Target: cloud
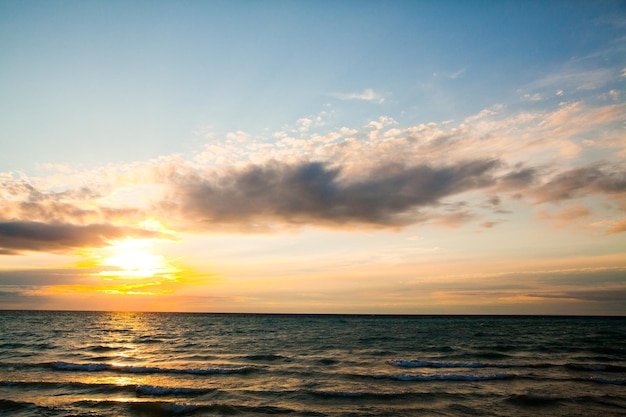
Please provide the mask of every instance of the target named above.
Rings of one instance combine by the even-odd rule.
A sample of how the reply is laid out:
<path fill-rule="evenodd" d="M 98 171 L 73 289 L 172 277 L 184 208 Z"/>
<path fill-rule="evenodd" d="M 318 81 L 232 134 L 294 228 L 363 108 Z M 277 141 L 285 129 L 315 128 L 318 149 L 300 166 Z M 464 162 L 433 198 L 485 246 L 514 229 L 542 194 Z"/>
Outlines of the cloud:
<path fill-rule="evenodd" d="M 382 116 L 354 127 L 319 128 L 321 115 L 299 118 L 292 127 L 261 136 L 236 130 L 211 139 L 202 152 L 190 158 L 173 155 L 121 165 L 109 165 L 85 171 L 72 170 L 62 176 L 30 177 L 20 173 L 0 173 L 0 223 L 40 223 L 43 228 L 64 225 L 68 228 L 107 226 L 124 230 L 133 225 L 142 231 L 140 222 L 148 217 L 157 218 L 169 227 L 204 231 L 217 229 L 265 231 L 297 226 L 351 227 L 358 224 L 394 228 L 420 223 L 454 226 L 478 219 L 485 228 L 501 220 L 484 216 L 509 213 L 505 208 L 507 198 L 515 197 L 517 207 L 527 199 L 536 204 L 553 203 L 594 195 L 612 199 L 622 196 L 626 187 L 626 170 L 618 158 L 623 148 L 620 134 L 624 116 L 624 104 L 614 103 L 592 107 L 582 101 L 561 104 L 549 111 L 537 109 L 506 114 L 502 105 L 492 106 L 458 122 L 432 122 L 406 126 L 391 117 Z M 451 213 L 448 209 L 449 196 L 474 191 L 466 200 L 470 204 Z M 31 242 L 23 246 L 55 250 L 55 246 Z M 589 214 L 589 224 L 603 220 L 597 212 Z M 597 162 L 580 166 L 591 158 L 604 158 Z M 8 242 L 3 252 L 14 253 Z M 595 211 L 597 204 L 584 203 Z"/>
<path fill-rule="evenodd" d="M 459 70 L 447 76 L 451 79 L 456 79 L 460 77 L 466 72 L 466 68 L 463 68 Z"/>
<path fill-rule="evenodd" d="M 612 225 L 607 231 L 607 234 L 612 234 L 617 233 L 626 232 L 626 218 L 625 218 L 618 221 L 615 221 Z"/>
<path fill-rule="evenodd" d="M 297 120 L 298 129 L 300 132 L 304 132 L 308 131 L 311 127 L 314 121 L 310 118 L 301 118 Z"/>
<path fill-rule="evenodd" d="M 433 77 L 438 77 L 442 76 L 449 79 L 456 79 L 460 78 L 465 74 L 466 70 L 466 68 L 462 68 L 452 73 L 448 72 L 435 72 L 433 73 Z"/>
<path fill-rule="evenodd" d="M 374 90 L 370 88 L 366 88 L 363 92 L 359 93 L 334 93 L 330 95 L 341 100 L 358 100 L 375 102 L 380 104 L 384 103 L 385 99 L 381 94 L 374 92 Z"/>
<path fill-rule="evenodd" d="M 0 254 L 17 254 L 24 251 L 35 251 L 60 252 L 83 247 L 100 247 L 108 245 L 111 240 L 129 237 L 156 237 L 160 235 L 156 232 L 130 227 L 117 226 L 109 224 L 100 224 L 78 225 L 63 223 L 46 223 L 30 221 L 2 221 L 0 225 Z"/>
<path fill-rule="evenodd" d="M 561 172 L 534 191 L 538 203 L 571 199 L 590 194 L 606 194 L 621 195 L 626 194 L 626 171 L 623 167 L 606 163 L 598 163 Z"/>
<path fill-rule="evenodd" d="M 549 220 L 554 222 L 554 226 L 558 228 L 562 228 L 569 225 L 574 222 L 577 222 L 583 219 L 587 219 L 593 213 L 586 207 L 578 205 L 572 205 L 574 206 L 565 207 L 556 214 L 552 214 L 546 210 L 540 210 L 536 213 L 535 218 L 540 219 Z"/>
<path fill-rule="evenodd" d="M 210 229 L 221 224 L 245 225 L 249 227 L 279 223 L 295 225 L 308 224 L 343 226 L 353 224 L 361 224 L 375 226 L 401 226 L 425 220 L 415 211 L 421 207 L 437 205 L 441 199 L 456 194 L 489 186 L 495 183 L 493 172 L 498 166 L 498 160 L 479 160 L 464 161 L 455 165 L 434 167 L 427 164 L 408 166 L 401 164 L 380 166 L 368 172 L 357 175 L 344 175 L 340 168 L 321 162 L 302 162 L 289 164 L 275 161 L 262 165 L 251 165 L 242 169 L 230 170 L 227 175 L 213 172 L 177 179 L 172 186 L 172 194 L 160 206 L 167 211 L 176 210 L 176 216 L 192 222 L 186 227 Z M 448 223 L 460 220 L 458 213 L 441 219 Z"/>
<path fill-rule="evenodd" d="M 536 181 L 539 175 L 537 168 L 526 168 L 518 167 L 514 170 L 504 175 L 499 179 L 498 188 L 508 190 L 522 190 Z"/>
<path fill-rule="evenodd" d="M 0 288 L 6 288 L 14 290 L 26 290 L 47 285 L 69 285 L 88 280 L 88 274 L 91 270 L 68 268 L 41 268 L 39 269 L 22 269 L 0 270 Z"/>
<path fill-rule="evenodd" d="M 612 288 L 608 289 L 567 291 L 554 293 L 541 293 L 527 294 L 526 297 L 544 299 L 560 299 L 582 301 L 587 301 L 607 303 L 614 302 L 623 302 L 626 298 L 626 288 Z"/>
<path fill-rule="evenodd" d="M 243 131 L 239 130 L 235 132 L 228 132 L 226 136 L 228 140 L 235 142 L 241 143 L 245 142 L 249 139 L 250 135 Z"/>
<path fill-rule="evenodd" d="M 524 95 L 523 93 L 522 99 L 526 101 L 539 101 L 543 100 L 543 98 L 541 94 L 537 93 L 532 94 L 526 93 Z"/>
<path fill-rule="evenodd" d="M 547 89 L 554 90 L 554 88 L 562 89 L 591 90 L 599 88 L 607 84 L 616 78 L 613 70 L 604 68 L 589 70 L 582 70 L 575 68 L 564 68 L 562 71 L 555 72 L 533 82 L 528 87 L 528 89 Z"/>
<path fill-rule="evenodd" d="M 129 206 L 123 207 L 110 206 L 111 198 L 123 191 L 123 187 L 119 187 L 108 195 L 104 194 L 102 190 L 96 191 L 97 186 L 93 185 L 67 189 L 61 192 L 43 191 L 41 186 L 36 186 L 23 180 L 12 181 L 7 179 L 0 184 L 0 221 L 6 219 L 36 221 L 47 223 L 59 223 L 84 224 L 133 219 L 139 221 L 145 218 L 145 213 L 138 207 Z"/>

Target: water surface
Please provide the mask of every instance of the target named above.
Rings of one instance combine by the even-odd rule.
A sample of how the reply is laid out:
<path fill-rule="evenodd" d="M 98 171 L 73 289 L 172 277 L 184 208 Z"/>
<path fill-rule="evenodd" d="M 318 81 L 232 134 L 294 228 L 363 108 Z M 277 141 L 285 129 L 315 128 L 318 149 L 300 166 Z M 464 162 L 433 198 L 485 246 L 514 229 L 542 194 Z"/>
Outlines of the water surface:
<path fill-rule="evenodd" d="M 341 316 L 64 312 L 22 312 L 0 311 L 0 414 L 15 416 L 197 416 L 286 414 L 292 416 L 445 416 L 468 415 L 510 416 L 545 415 L 555 416 L 590 415 L 616 416 L 626 414 L 626 318 L 435 316 Z"/>

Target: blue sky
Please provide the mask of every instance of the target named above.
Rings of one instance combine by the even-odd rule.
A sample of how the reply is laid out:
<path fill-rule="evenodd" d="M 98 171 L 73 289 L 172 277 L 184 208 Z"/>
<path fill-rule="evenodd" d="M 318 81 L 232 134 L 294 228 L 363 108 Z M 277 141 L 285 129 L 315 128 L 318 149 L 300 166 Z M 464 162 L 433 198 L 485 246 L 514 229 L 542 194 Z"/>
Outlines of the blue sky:
<path fill-rule="evenodd" d="M 522 94 L 553 94 L 559 86 L 532 84 L 546 75 L 597 70 L 606 66 L 607 57 L 596 55 L 614 47 L 621 33 L 620 13 L 624 6 L 614 2 L 522 2 L 445 3 L 419 2 L 146 2 L 2 2 L 2 34 L 4 55 L 2 113 L 6 115 L 2 130 L 3 142 L 25 144 L 6 153 L 0 163 L 10 169 L 32 168 L 33 162 L 98 163 L 98 155 L 128 161 L 177 152 L 192 152 L 200 141 L 195 133 L 211 127 L 220 133 L 241 130 L 261 135 L 264 128 L 274 131 L 296 120 L 332 108 L 337 114 L 336 124 L 361 125 L 386 113 L 408 124 L 464 118 L 496 103 L 515 104 Z M 368 90 L 373 92 L 372 100 L 358 100 L 359 94 L 365 97 Z M 611 55 L 612 64 L 619 68 L 619 58 Z"/>
<path fill-rule="evenodd" d="M 186 2 L 0 1 L 0 45 L 4 63 L 0 68 L 0 172 L 3 189 L 0 205 L 1 293 L 16 307 L 43 308 L 70 302 L 80 309 L 76 287 L 63 287 L 53 278 L 65 270 L 64 286 L 71 281 L 105 308 L 125 309 L 129 299 L 141 309 L 296 311 L 299 307 L 289 302 L 301 296 L 304 311 L 399 312 L 549 312 L 626 313 L 626 306 L 612 299 L 601 305 L 598 294 L 626 294 L 624 101 L 626 74 L 626 7 L 619 1 L 489 2 L 266 1 Z M 130 278 L 125 290 L 99 285 L 106 268 L 137 272 L 139 265 L 105 265 L 116 249 L 153 262 L 154 276 L 168 275 L 168 290 L 129 294 Z M 531 284 L 513 290 L 508 280 L 523 274 L 534 277 Z M 570 271 L 576 284 L 567 285 L 547 277 Z M 600 278 L 582 284 L 573 277 L 594 270 Z M 34 277 L 22 285 L 1 283 L 16 275 Z M 137 246 L 117 245 L 122 239 L 145 239 Z M 343 305 L 344 292 L 354 295 L 352 304 Z M 422 290 L 430 296 L 419 300 L 412 296 Z M 203 283 L 189 284 L 192 275 Z"/>

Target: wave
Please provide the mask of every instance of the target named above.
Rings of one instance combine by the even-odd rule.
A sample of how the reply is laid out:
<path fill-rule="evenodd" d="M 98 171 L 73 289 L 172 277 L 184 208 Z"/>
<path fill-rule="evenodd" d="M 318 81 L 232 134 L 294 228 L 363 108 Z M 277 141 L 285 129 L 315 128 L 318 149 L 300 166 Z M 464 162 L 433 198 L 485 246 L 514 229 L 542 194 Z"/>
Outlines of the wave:
<path fill-rule="evenodd" d="M 185 356 L 181 356 L 179 359 L 183 361 L 187 361 L 194 362 L 202 361 L 204 362 L 214 360 L 218 358 L 219 357 L 215 355 L 205 354 L 192 354 Z"/>
<path fill-rule="evenodd" d="M 557 405 L 561 399 L 553 397 L 525 394 L 514 394 L 507 398 L 507 402 L 520 406 L 533 407 L 544 407 Z"/>
<path fill-rule="evenodd" d="M 100 383 L 64 382 L 24 381 L 0 381 L 0 386 L 8 388 L 27 389 L 32 391 L 39 390 L 56 390 L 60 389 L 74 392 L 78 391 L 105 394 L 119 394 L 124 393 L 131 394 L 135 394 L 139 397 L 192 397 L 204 395 L 209 393 L 216 392 L 218 388 L 196 388 L 143 385 L 135 385 L 133 384 L 123 385 Z"/>
<path fill-rule="evenodd" d="M 9 400 L 5 399 L 0 399 L 0 410 L 7 411 L 16 411 L 26 409 L 34 406 L 34 404 L 26 402 Z"/>
<path fill-rule="evenodd" d="M 101 401 L 91 400 L 83 400 L 73 404 L 81 408 L 96 409 L 117 410 L 126 412 L 132 415 L 153 416 L 194 415 L 196 413 L 216 413 L 219 415 L 231 415 L 242 414 L 246 415 L 267 414 L 292 414 L 295 410 L 287 408 L 265 405 L 250 406 L 246 405 L 238 405 L 222 403 L 202 404 L 193 404 L 179 403 L 164 401 L 146 401 L 124 402 L 112 400 L 105 400 Z"/>
<path fill-rule="evenodd" d="M 55 410 L 51 408 L 43 406 L 38 405 L 30 402 L 11 400 L 5 399 L 0 399 L 0 411 L 4 416 L 6 412 L 11 412 L 10 416 L 11 415 L 21 415 L 34 416 L 32 415 L 42 416 L 55 415 Z"/>
<path fill-rule="evenodd" d="M 397 359 L 389 362 L 394 366 L 408 368 L 511 368 L 520 367 L 520 365 L 511 364 L 495 363 L 469 362 L 438 362 L 428 361 L 412 360 Z"/>
<path fill-rule="evenodd" d="M 157 397 L 161 396 L 176 397 L 183 396 L 181 397 L 198 396 L 217 391 L 217 388 L 196 388 L 174 387 L 164 387 L 145 385 L 137 385 L 135 391 L 140 396 L 144 396 Z"/>
<path fill-rule="evenodd" d="M 366 374 L 364 375 L 357 375 L 355 376 L 379 379 L 390 379 L 398 381 L 430 382 L 433 381 L 471 381 L 476 382 L 480 381 L 501 380 L 512 379 L 517 377 L 517 375 L 511 374 L 472 375 L 458 374 L 442 374 L 424 375 L 402 374 Z"/>
<path fill-rule="evenodd" d="M 188 404 L 166 403 L 136 403 L 130 404 L 131 412 L 141 415 L 185 415 L 198 412 L 203 413 L 216 413 L 220 415 L 231 415 L 242 414 L 246 415 L 269 414 L 273 415 L 278 414 L 291 414 L 296 410 L 276 406 L 264 405 L 249 406 L 247 405 L 234 405 L 221 403 L 207 404 Z"/>
<path fill-rule="evenodd" d="M 595 364 L 566 364 L 565 367 L 572 370 L 581 371 L 597 371 L 619 373 L 626 373 L 626 367 L 617 365 Z"/>
<path fill-rule="evenodd" d="M 621 379 L 619 380 L 615 379 L 611 379 L 599 377 L 595 377 L 597 378 L 591 378 L 591 382 L 592 381 L 604 384 L 619 385 L 626 385 L 626 379 Z"/>
<path fill-rule="evenodd" d="M 623 402 L 623 396 L 610 395 L 594 396 L 589 395 L 559 396 L 532 394 L 514 394 L 507 397 L 505 401 L 518 407 L 533 408 L 538 408 L 558 406 L 570 406 L 574 404 L 580 407 L 593 406 L 609 407 L 613 411 L 620 410 L 620 415 L 623 415 L 623 412 L 626 408 Z M 587 415 L 589 412 L 580 414 L 581 415 Z M 537 413 L 528 413 L 532 415 Z"/>
<path fill-rule="evenodd" d="M 626 349 L 610 346 L 594 346 L 590 348 L 589 347 L 589 351 L 593 353 L 600 354 L 606 354 L 618 356 L 623 357 L 626 353 Z"/>
<path fill-rule="evenodd" d="M 81 363 L 59 362 L 53 362 L 51 365 L 54 369 L 62 371 L 95 372 L 100 372 L 104 371 L 121 373 L 144 374 L 190 374 L 194 375 L 233 374 L 245 374 L 253 372 L 258 368 L 250 367 L 224 368 L 165 368 L 145 366 L 131 366 L 94 363 Z"/>
<path fill-rule="evenodd" d="M 562 365 L 547 363 L 519 364 L 507 363 L 473 362 L 443 362 L 399 359 L 389 361 L 391 365 L 403 368 L 540 368 L 563 367 L 573 370 L 580 371 L 598 371 L 616 373 L 622 373 L 626 372 L 626 366 L 603 364 L 579 364 L 573 363 Z"/>
<path fill-rule="evenodd" d="M 132 343 L 143 344 L 162 344 L 166 342 L 163 339 L 157 338 L 150 336 L 141 336 L 139 337 L 134 339 Z"/>
<path fill-rule="evenodd" d="M 30 347 L 28 344 L 16 342 L 7 342 L 5 343 L 0 343 L 0 349 L 5 349 L 9 350 L 14 349 L 18 349 L 24 347 Z"/>
<path fill-rule="evenodd" d="M 114 346 L 100 345 L 97 345 L 93 346 L 88 346 L 81 349 L 81 350 L 86 351 L 97 353 L 104 353 L 117 351 L 122 350 L 126 350 L 129 348 L 122 346 Z"/>
<path fill-rule="evenodd" d="M 57 346 L 53 345 L 55 344 L 43 342 L 39 343 L 32 343 L 10 342 L 6 342 L 4 343 L 0 343 L 0 350 L 9 350 L 20 349 L 25 348 L 29 350 L 44 350 L 53 349 Z"/>
<path fill-rule="evenodd" d="M 434 399 L 437 395 L 429 393 L 403 392 L 392 392 L 388 393 L 380 392 L 343 391 L 324 390 L 316 390 L 312 391 L 306 391 L 306 394 L 316 397 L 329 399 L 340 398 L 338 399 L 347 398 L 357 398 L 365 400 L 388 400 L 388 401 L 406 398 L 413 398 L 418 397 L 424 399 L 422 400 Z"/>
<path fill-rule="evenodd" d="M 100 383 L 65 382 L 30 381 L 0 381 L 0 386 L 10 388 L 16 387 L 15 388 L 33 390 L 35 390 L 69 389 L 73 391 L 80 390 L 96 391 L 109 393 L 134 392 L 136 386 L 132 385 L 123 385 Z"/>
<path fill-rule="evenodd" d="M 289 359 L 288 357 L 276 354 L 254 354 L 250 355 L 247 355 L 242 358 L 248 360 L 253 361 L 288 361 Z"/>
<path fill-rule="evenodd" d="M 316 363 L 326 366 L 335 365 L 339 363 L 340 361 L 336 359 L 332 358 L 321 358 L 316 361 Z"/>

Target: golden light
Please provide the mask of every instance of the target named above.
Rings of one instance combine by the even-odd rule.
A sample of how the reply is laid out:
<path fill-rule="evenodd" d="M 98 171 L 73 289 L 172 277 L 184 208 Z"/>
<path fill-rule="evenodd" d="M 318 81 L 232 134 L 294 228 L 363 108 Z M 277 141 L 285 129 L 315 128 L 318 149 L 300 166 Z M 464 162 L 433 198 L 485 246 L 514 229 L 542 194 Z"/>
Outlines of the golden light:
<path fill-rule="evenodd" d="M 162 275 L 175 271 L 161 255 L 157 255 L 150 252 L 150 248 L 152 244 L 151 240 L 147 239 L 128 239 L 116 242 L 107 249 L 114 254 L 104 259 L 99 263 L 106 267 L 112 267 L 116 269 L 101 271 L 98 275 L 112 279 L 138 279 L 151 278 L 157 275 Z"/>
<path fill-rule="evenodd" d="M 140 299 L 164 297 L 176 293 L 181 286 L 193 285 L 206 282 L 207 274 L 199 275 L 189 268 L 181 265 L 181 257 L 174 258 L 168 257 L 166 252 L 169 242 L 176 239 L 168 238 L 133 238 L 129 237 L 121 240 L 109 242 L 108 246 L 100 248 L 84 248 L 75 253 L 84 259 L 74 264 L 75 268 L 88 270 L 83 276 L 92 278 L 70 285 L 56 285 L 45 288 L 41 294 L 52 294 L 81 295 L 89 292 L 92 296 L 102 295 L 117 299 L 120 306 L 123 302 L 133 296 L 135 304 Z"/>

